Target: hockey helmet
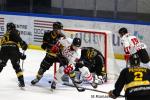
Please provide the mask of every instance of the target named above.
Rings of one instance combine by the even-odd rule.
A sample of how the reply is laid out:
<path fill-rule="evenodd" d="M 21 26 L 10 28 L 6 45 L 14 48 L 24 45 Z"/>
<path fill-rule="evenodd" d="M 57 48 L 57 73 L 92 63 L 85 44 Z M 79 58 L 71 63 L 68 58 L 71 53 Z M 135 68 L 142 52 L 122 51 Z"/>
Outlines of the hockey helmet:
<path fill-rule="evenodd" d="M 61 22 L 54 22 L 53 25 L 53 30 L 56 30 L 63 29 L 63 26 Z"/>
<path fill-rule="evenodd" d="M 86 55 L 88 59 L 93 59 L 97 54 L 97 52 L 92 48 L 91 48 L 87 50 L 87 55 Z"/>
<path fill-rule="evenodd" d="M 7 23 L 7 27 L 6 25 L 7 29 L 7 30 L 11 30 L 16 28 L 15 24 L 11 22 L 12 23 Z"/>
<path fill-rule="evenodd" d="M 136 54 L 132 54 L 129 59 L 129 62 L 131 67 L 138 66 L 140 65 L 140 59 L 138 55 Z"/>
<path fill-rule="evenodd" d="M 127 33 L 128 33 L 128 32 L 127 28 L 126 28 L 123 27 L 119 29 L 118 33 L 122 36 Z"/>
<path fill-rule="evenodd" d="M 73 45 L 77 47 L 80 47 L 81 45 L 81 39 L 79 38 L 74 38 L 72 44 Z"/>

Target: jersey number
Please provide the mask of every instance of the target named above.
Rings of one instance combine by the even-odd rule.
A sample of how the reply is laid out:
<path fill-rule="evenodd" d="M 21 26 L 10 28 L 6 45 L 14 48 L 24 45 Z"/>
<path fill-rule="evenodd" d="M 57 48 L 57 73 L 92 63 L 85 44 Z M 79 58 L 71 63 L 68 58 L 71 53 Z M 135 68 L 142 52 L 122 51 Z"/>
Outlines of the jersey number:
<path fill-rule="evenodd" d="M 139 42 L 137 38 L 134 38 L 130 40 L 132 41 L 134 45 L 137 45 Z"/>
<path fill-rule="evenodd" d="M 143 73 L 141 72 L 135 72 L 134 74 L 135 78 L 134 76 L 134 81 L 142 81 L 143 77 Z"/>

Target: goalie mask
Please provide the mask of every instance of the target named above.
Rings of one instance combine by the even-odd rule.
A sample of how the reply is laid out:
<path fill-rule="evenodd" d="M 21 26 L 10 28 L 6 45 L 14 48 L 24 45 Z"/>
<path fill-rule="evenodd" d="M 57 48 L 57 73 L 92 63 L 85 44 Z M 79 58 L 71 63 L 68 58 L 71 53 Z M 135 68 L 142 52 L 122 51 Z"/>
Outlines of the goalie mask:
<path fill-rule="evenodd" d="M 136 54 L 132 54 L 129 59 L 129 62 L 131 67 L 138 66 L 140 65 L 140 59 L 138 55 Z"/>

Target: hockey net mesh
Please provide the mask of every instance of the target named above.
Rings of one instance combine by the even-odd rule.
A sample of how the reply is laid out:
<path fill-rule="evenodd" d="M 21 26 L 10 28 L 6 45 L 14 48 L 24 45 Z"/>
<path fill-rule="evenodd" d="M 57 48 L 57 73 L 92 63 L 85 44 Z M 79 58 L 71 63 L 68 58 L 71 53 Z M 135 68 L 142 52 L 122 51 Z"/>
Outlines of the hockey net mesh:
<path fill-rule="evenodd" d="M 107 75 L 107 79 L 110 80 L 115 80 L 117 79 L 119 75 L 120 69 L 117 64 L 116 61 L 115 56 L 114 58 L 114 53 L 112 43 L 112 33 L 109 31 L 96 30 L 82 29 L 64 29 L 64 33 L 66 36 L 71 38 L 78 37 L 82 39 L 82 45 L 80 46 L 85 47 L 93 47 L 98 50 L 101 51 L 105 58 L 105 64 L 106 62 L 105 66 L 106 65 L 104 69 L 104 71 L 105 71 Z"/>

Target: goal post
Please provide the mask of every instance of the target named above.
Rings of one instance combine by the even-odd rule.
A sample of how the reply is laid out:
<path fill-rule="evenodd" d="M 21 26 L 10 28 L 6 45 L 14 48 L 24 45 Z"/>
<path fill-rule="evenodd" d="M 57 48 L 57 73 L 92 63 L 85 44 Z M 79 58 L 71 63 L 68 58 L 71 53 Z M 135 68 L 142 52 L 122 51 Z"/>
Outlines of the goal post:
<path fill-rule="evenodd" d="M 78 37 L 82 39 L 82 42 L 81 47 L 92 47 L 100 51 L 104 55 L 105 59 L 105 66 L 104 70 L 107 74 L 107 78 L 110 79 L 116 79 L 118 77 L 120 70 L 120 69 L 117 64 L 116 61 L 115 57 L 114 56 L 114 52 L 112 44 L 112 33 L 111 31 L 101 30 L 85 29 L 76 29 L 70 28 L 68 29 L 64 29 L 64 35 L 65 33 L 66 37 L 75 38 L 73 37 Z"/>

